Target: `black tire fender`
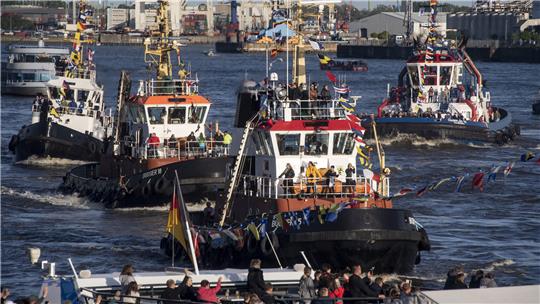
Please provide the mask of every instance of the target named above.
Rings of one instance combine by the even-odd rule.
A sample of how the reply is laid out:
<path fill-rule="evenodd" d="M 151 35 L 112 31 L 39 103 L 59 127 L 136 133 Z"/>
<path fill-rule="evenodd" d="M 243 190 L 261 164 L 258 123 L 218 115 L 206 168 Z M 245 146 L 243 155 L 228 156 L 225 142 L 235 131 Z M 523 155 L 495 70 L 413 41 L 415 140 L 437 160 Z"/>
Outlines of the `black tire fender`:
<path fill-rule="evenodd" d="M 170 183 L 170 181 L 163 175 L 158 179 L 154 185 L 154 189 L 155 193 L 164 194 L 165 194 L 165 191 Z"/>
<path fill-rule="evenodd" d="M 258 242 L 253 234 L 249 233 L 247 238 L 246 245 L 247 252 L 251 255 L 253 255 L 257 253 L 257 248 Z"/>
<path fill-rule="evenodd" d="M 271 234 L 270 232 L 269 237 L 267 237 L 263 238 L 260 242 L 260 248 L 262 253 L 266 256 L 273 254 L 273 252 L 271 246 L 269 246 L 269 241 L 271 241 L 274 248 L 276 251 L 279 247 L 279 242 L 277 237 L 273 231 Z"/>
<path fill-rule="evenodd" d="M 19 136 L 17 135 L 13 135 L 10 140 L 8 147 L 10 151 L 15 152 L 15 149 L 19 142 Z"/>

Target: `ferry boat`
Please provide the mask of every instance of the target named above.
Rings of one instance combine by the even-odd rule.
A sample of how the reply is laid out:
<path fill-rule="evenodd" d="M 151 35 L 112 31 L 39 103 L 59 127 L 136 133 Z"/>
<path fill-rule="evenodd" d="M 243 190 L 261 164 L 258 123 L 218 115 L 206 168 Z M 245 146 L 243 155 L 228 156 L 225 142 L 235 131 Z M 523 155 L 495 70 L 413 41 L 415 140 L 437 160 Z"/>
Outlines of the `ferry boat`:
<path fill-rule="evenodd" d="M 47 90 L 47 82 L 55 77 L 58 73 L 62 73 L 66 67 L 67 59 L 69 55 L 69 49 L 62 47 L 56 47 L 46 46 L 43 40 L 40 39 L 37 46 L 21 45 L 10 45 L 7 49 L 7 61 L 2 63 L 2 75 L 1 90 L 3 94 L 34 96 L 39 93 L 45 95 Z"/>
<path fill-rule="evenodd" d="M 325 55 L 318 54 L 319 57 L 320 67 L 321 70 L 336 70 L 347 71 L 364 72 L 368 72 L 368 65 L 364 61 L 357 59 L 343 59 L 331 58 Z"/>
<path fill-rule="evenodd" d="M 447 40 L 437 31 L 437 1 L 431 1 L 431 16 L 429 24 L 429 34 L 425 43 L 418 44 L 399 75 L 398 86 L 389 90 L 388 97 L 378 107 L 376 120 L 379 134 L 383 136 L 394 136 L 398 133 L 403 134 L 414 134 L 429 139 L 446 138 L 469 142 L 492 142 L 503 144 L 515 138 L 520 132 L 519 126 L 513 124 L 510 112 L 492 104 L 490 93 L 485 89 L 483 76 L 465 50 L 466 39 L 456 46 L 455 41 Z"/>
<path fill-rule="evenodd" d="M 85 49 L 84 45 L 93 42 L 90 36 L 83 32 L 83 22 L 81 18 L 73 39 L 73 47 L 65 68 L 60 75 L 46 82 L 46 96 L 38 95 L 35 99 L 32 108 L 32 117 L 31 124 L 22 126 L 17 135 L 13 135 L 8 147 L 14 153 L 16 162 L 24 161 L 30 157 L 50 157 L 74 160 L 89 161 L 97 161 L 102 153 L 103 141 L 106 137 L 110 136 L 112 131 L 112 121 L 110 114 L 106 114 L 103 86 L 96 83 L 96 71 L 93 61 L 94 51 L 89 48 Z M 90 14 L 82 0 L 79 5 L 81 14 Z M 90 17 L 86 17 L 84 23 L 89 22 Z"/>
<path fill-rule="evenodd" d="M 145 51 L 145 62 L 156 70 L 156 79 L 141 80 L 136 95 L 130 97 L 131 81 L 127 73 L 123 72 L 120 80 L 117 107 L 117 115 L 113 128 L 113 135 L 107 139 L 99 162 L 76 167 L 66 174 L 61 188 L 68 192 L 75 192 L 105 204 L 108 208 L 165 205 L 170 200 L 175 172 L 181 175 L 181 181 L 187 195 L 194 203 L 206 197 L 213 197 L 218 189 L 223 188 L 229 164 L 233 158 L 229 157 L 230 144 L 206 125 L 211 104 L 208 99 L 199 94 L 199 81 L 197 76 L 186 70 L 180 57 L 180 44 L 169 36 L 168 2 L 161 0 L 158 10 L 159 31 L 154 33 L 144 41 Z M 174 78 L 171 57 L 171 51 L 176 51 L 178 58 L 178 78 Z"/>
<path fill-rule="evenodd" d="M 242 136 L 226 192 L 221 192 L 216 202 L 217 226 L 198 226 L 194 228 L 202 265 L 212 268 L 229 267 L 248 267 L 251 258 L 262 258 L 265 265 L 272 267 L 277 265 L 290 266 L 303 261 L 302 251 L 315 264 L 330 263 L 337 270 L 359 263 L 366 269 L 374 268 L 375 273 L 407 273 L 413 269 L 421 251 L 430 249 L 430 243 L 426 232 L 414 218 L 410 210 L 394 208 L 390 198 L 389 179 L 390 170 L 385 166 L 383 148 L 377 141 L 380 169 L 376 174 L 366 167 L 357 166 L 357 154 L 364 144 L 357 134 L 364 129 L 357 123 L 361 120 L 350 111 L 355 105 L 355 100 L 336 96 L 331 100 L 301 100 L 294 97 L 279 80 L 276 72 L 269 76 L 270 83 L 261 85 L 254 81 L 244 81 L 238 93 L 235 123 Z M 293 47 L 293 83 L 306 84 L 303 37 Z M 175 239 L 169 226 L 167 236 L 162 240 L 161 247 L 170 255 L 180 255 L 172 250 Z"/>

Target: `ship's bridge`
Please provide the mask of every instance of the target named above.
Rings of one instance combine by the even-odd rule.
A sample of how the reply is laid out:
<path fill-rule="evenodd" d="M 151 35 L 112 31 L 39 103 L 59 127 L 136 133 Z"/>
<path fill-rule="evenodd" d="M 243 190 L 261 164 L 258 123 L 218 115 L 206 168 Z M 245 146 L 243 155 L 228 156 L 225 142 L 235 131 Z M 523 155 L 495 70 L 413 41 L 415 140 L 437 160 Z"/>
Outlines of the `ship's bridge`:
<path fill-rule="evenodd" d="M 462 63 L 451 60 L 447 61 L 433 62 L 407 62 L 407 71 L 409 83 L 413 89 L 421 89 L 428 90 L 432 88 L 435 91 L 440 92 L 457 86 L 462 83 L 463 69 Z"/>

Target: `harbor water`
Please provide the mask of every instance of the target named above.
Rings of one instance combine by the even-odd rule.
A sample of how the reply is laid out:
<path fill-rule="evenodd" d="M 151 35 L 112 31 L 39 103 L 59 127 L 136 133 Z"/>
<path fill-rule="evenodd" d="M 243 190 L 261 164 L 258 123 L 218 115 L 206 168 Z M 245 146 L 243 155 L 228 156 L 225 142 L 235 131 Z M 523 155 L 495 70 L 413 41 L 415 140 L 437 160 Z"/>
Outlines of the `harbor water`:
<path fill-rule="evenodd" d="M 14 297 L 35 294 L 39 291 L 41 270 L 38 265 L 31 265 L 26 255 L 27 247 L 41 247 L 42 259 L 57 263 L 58 272 L 69 273 L 68 257 L 72 258 L 76 268 L 88 267 L 93 273 L 120 271 L 123 264 L 132 263 L 136 272 L 161 270 L 170 265 L 170 259 L 160 254 L 159 245 L 167 219 L 167 207 L 108 210 L 101 205 L 76 196 L 60 194 L 57 189 L 65 172 L 78 163 L 64 160 L 30 160 L 14 165 L 8 146 L 10 138 L 22 125 L 30 123 L 32 97 L 1 96 L 1 178 L 1 283 L 11 288 Z M 412 195 L 394 201 L 394 207 L 412 209 L 417 220 L 426 228 L 432 241 L 432 251 L 422 255 L 422 261 L 410 276 L 427 288 L 442 288 L 448 268 L 462 264 L 466 271 L 481 269 L 494 272 L 499 285 L 540 284 L 540 164 L 518 162 L 506 180 L 501 174 L 486 186 L 484 192 L 472 191 L 469 178 L 461 193 L 456 193 L 452 182 L 420 197 Z M 485 88 L 491 92 L 493 104 L 508 109 L 522 129 L 520 138 L 506 146 L 476 143 L 464 144 L 446 140 L 427 140 L 401 135 L 384 140 L 387 164 L 391 169 L 391 192 L 404 187 L 420 187 L 440 179 L 489 169 L 492 165 L 505 165 L 527 151 L 540 155 L 540 116 L 531 115 L 531 102 L 540 89 L 540 65 L 508 63 L 479 63 L 478 67 L 487 81 Z M 208 121 L 219 121 L 222 130 L 230 128 L 234 118 L 237 88 L 245 78 L 260 81 L 265 77 L 265 54 L 220 54 L 211 58 L 203 54 L 210 46 L 201 45 L 185 47 L 182 54 L 185 62 L 190 64 L 200 80 L 200 91 L 213 103 Z M 95 58 L 98 69 L 98 81 L 104 85 L 108 107 L 114 107 L 120 70 L 130 71 L 135 91 L 138 80 L 151 76 L 143 61 L 142 46 L 95 46 Z M 350 85 L 353 95 L 363 96 L 358 103 L 358 112 L 373 112 L 385 96 L 388 83 L 395 84 L 404 62 L 399 60 L 367 60 L 369 73 L 335 73 Z M 323 72 L 319 70 L 316 54 L 306 56 L 310 81 L 328 82 Z M 282 75 L 286 67 L 285 62 L 275 61 L 271 68 Z"/>

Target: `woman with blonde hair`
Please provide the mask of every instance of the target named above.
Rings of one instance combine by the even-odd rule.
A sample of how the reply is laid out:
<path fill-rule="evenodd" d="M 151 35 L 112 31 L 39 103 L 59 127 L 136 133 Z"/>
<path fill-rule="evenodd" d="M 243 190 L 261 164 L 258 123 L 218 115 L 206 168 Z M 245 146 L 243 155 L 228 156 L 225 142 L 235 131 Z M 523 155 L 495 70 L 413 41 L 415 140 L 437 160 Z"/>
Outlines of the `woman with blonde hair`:
<path fill-rule="evenodd" d="M 265 293 L 265 283 L 262 270 L 261 269 L 261 263 L 262 263 L 260 259 L 251 259 L 250 266 L 248 274 L 247 282 L 247 286 L 250 292 L 254 293 L 258 295 L 261 300 Z"/>

